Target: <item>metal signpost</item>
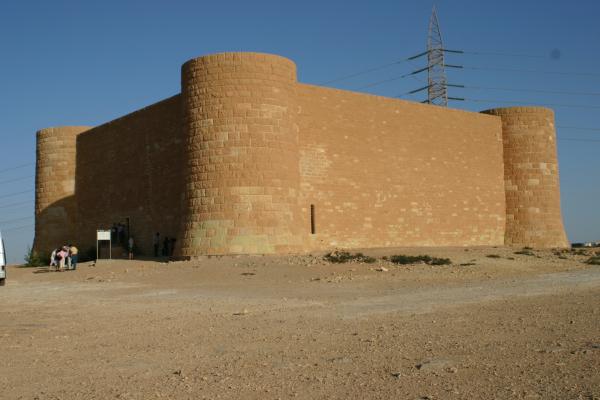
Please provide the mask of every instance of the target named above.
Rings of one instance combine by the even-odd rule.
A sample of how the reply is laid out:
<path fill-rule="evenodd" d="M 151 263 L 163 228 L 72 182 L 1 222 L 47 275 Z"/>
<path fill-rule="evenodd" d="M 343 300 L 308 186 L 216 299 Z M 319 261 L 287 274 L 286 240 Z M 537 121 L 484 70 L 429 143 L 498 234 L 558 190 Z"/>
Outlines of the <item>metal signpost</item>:
<path fill-rule="evenodd" d="M 99 247 L 98 243 L 101 241 L 109 241 L 109 259 L 112 259 L 112 247 L 111 234 L 111 230 L 97 230 L 97 241 L 96 245 L 97 255 L 96 259 L 98 260 L 99 256 Z"/>

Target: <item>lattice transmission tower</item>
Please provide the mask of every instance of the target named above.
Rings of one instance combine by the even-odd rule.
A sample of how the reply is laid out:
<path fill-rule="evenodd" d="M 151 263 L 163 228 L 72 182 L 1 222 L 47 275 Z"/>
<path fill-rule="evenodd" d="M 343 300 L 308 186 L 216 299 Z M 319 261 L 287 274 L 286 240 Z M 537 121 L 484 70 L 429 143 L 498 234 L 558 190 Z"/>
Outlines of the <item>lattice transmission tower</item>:
<path fill-rule="evenodd" d="M 434 5 L 429 24 L 427 44 L 427 50 L 414 56 L 407 58 L 408 62 L 427 55 L 427 66 L 407 74 L 404 76 L 417 75 L 427 70 L 428 76 L 427 86 L 422 87 L 408 92 L 405 94 L 410 95 L 426 90 L 428 93 L 427 99 L 421 102 L 425 103 L 447 107 L 449 100 L 453 100 L 464 101 L 464 98 L 452 97 L 448 97 L 448 87 L 464 88 L 464 85 L 448 84 L 445 69 L 448 68 L 458 68 L 462 70 L 463 66 L 450 64 L 445 63 L 445 53 L 454 53 L 461 54 L 465 52 L 458 50 L 454 50 L 444 49 L 436 9 Z"/>
<path fill-rule="evenodd" d="M 427 45 L 428 65 L 428 103 L 443 106 L 447 106 L 448 102 L 447 85 L 447 79 L 445 71 L 444 54 L 444 50 L 439 23 L 435 6 L 433 6 L 429 24 Z"/>

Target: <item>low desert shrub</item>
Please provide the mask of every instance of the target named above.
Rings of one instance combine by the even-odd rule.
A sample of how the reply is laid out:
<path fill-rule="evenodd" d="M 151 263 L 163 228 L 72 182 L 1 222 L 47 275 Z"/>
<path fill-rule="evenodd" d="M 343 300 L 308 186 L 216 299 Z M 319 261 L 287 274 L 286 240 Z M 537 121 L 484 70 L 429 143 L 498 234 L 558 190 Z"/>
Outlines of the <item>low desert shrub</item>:
<path fill-rule="evenodd" d="M 429 262 L 426 262 L 427 264 L 432 265 L 449 265 L 452 263 L 450 259 L 448 258 L 442 258 L 432 257 Z"/>
<path fill-rule="evenodd" d="M 523 250 L 520 250 L 513 253 L 519 255 L 535 256 L 535 255 L 532 251 L 527 248 L 523 248 Z"/>
<path fill-rule="evenodd" d="M 365 255 L 361 253 L 356 253 L 352 254 L 348 252 L 344 251 L 334 251 L 325 255 L 324 258 L 327 261 L 331 263 L 361 262 L 366 263 L 373 263 L 377 260 L 375 258 Z"/>
<path fill-rule="evenodd" d="M 591 256 L 586 262 L 587 264 L 594 265 L 600 265 L 600 256 Z"/>
<path fill-rule="evenodd" d="M 37 252 L 32 248 L 28 246 L 24 259 L 25 263 L 22 267 L 41 267 L 46 265 L 46 260 L 50 257 L 45 257 L 41 254 Z"/>
<path fill-rule="evenodd" d="M 485 256 L 488 258 L 501 258 L 500 255 L 494 254 L 489 254 Z"/>
<path fill-rule="evenodd" d="M 571 254 L 574 255 L 588 255 L 587 251 L 583 249 L 571 249 Z"/>
<path fill-rule="evenodd" d="M 451 264 L 451 260 L 448 258 L 439 258 L 433 257 L 426 255 L 413 256 L 403 255 L 392 255 L 389 259 L 392 263 L 397 264 L 405 265 L 410 264 L 424 263 L 430 265 L 447 265 Z"/>

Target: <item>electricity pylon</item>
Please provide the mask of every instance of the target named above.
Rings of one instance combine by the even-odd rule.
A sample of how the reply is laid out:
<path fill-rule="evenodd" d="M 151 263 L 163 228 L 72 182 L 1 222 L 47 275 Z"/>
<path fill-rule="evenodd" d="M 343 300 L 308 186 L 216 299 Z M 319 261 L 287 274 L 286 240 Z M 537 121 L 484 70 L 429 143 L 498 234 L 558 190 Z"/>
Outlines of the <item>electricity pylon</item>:
<path fill-rule="evenodd" d="M 446 64 L 444 58 L 444 53 L 448 52 L 460 54 L 465 53 L 461 50 L 450 50 L 443 47 L 439 23 L 435 6 L 433 7 L 429 25 L 427 45 L 427 50 L 414 56 L 407 58 L 410 61 L 421 57 L 427 55 L 428 61 L 427 66 L 412 72 L 404 75 L 403 77 L 418 74 L 427 71 L 428 75 L 428 81 L 426 86 L 407 92 L 408 96 L 428 89 L 428 98 L 420 103 L 425 103 L 447 107 L 449 100 L 453 100 L 464 101 L 464 98 L 452 97 L 448 97 L 448 87 L 464 88 L 464 85 L 448 84 L 445 72 L 445 68 L 454 68 L 463 69 L 461 65 Z"/>
<path fill-rule="evenodd" d="M 447 82 L 445 71 L 444 54 L 444 50 L 439 23 L 435 6 L 433 6 L 432 13 L 430 18 L 427 44 L 428 66 L 428 103 L 446 107 L 448 105 Z"/>

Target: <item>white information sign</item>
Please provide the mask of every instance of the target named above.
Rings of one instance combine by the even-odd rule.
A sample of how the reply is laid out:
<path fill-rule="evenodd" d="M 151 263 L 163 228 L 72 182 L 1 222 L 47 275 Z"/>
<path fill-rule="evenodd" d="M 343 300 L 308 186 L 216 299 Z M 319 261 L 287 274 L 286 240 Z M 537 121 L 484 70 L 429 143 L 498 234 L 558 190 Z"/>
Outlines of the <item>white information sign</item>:
<path fill-rule="evenodd" d="M 112 250 L 111 231 L 109 230 L 97 230 L 96 255 L 96 260 L 98 260 L 99 256 L 99 249 L 98 242 L 103 241 L 109 241 L 109 258 L 112 259 Z"/>
<path fill-rule="evenodd" d="M 97 230 L 97 239 L 98 241 L 102 240 L 106 240 L 110 241 L 111 239 L 111 231 L 109 230 Z"/>

